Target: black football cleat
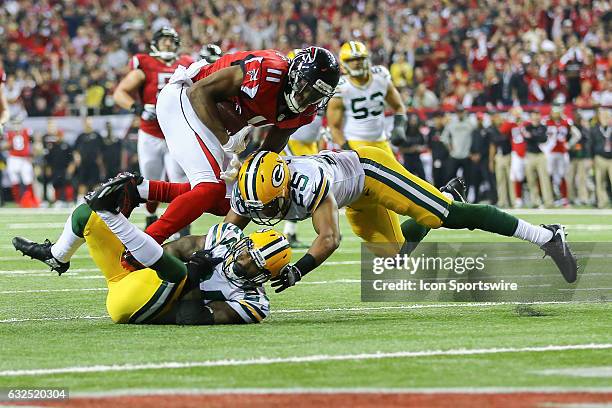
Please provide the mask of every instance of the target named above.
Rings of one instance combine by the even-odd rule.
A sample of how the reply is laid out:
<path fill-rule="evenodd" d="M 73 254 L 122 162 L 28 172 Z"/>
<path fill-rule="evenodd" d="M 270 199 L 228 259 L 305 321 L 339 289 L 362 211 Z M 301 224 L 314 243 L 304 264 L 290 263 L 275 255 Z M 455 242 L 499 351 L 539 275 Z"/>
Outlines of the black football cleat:
<path fill-rule="evenodd" d="M 123 199 L 122 205 L 120 211 L 128 219 L 133 210 L 141 204 L 145 203 L 147 200 L 143 199 L 140 195 L 138 191 L 137 186 L 143 182 L 144 178 L 137 173 L 133 173 L 131 178 L 128 178 L 127 182 L 125 183 Z M 127 172 L 122 174 L 132 174 Z"/>
<path fill-rule="evenodd" d="M 568 283 L 572 283 L 576 281 L 577 277 L 577 260 L 566 241 L 565 226 L 558 224 L 541 225 L 541 226 L 553 232 L 553 236 L 551 240 L 541 246 L 541 248 L 545 254 L 551 257 L 560 271 L 564 278 Z"/>
<path fill-rule="evenodd" d="M 118 214 L 125 206 L 125 200 L 129 198 L 126 192 L 128 184 L 133 184 L 137 176 L 128 172 L 123 172 L 101 184 L 85 196 L 85 201 L 93 211 L 108 211 L 114 214 Z"/>
<path fill-rule="evenodd" d="M 455 201 L 458 201 L 464 203 L 467 201 L 465 197 L 467 189 L 464 179 L 461 177 L 455 177 L 449 181 L 446 185 L 440 188 L 440 191 L 450 193 Z"/>
<path fill-rule="evenodd" d="M 24 255 L 30 256 L 32 259 L 36 259 L 51 267 L 51 270 L 58 272 L 58 275 L 61 275 L 68 270 L 70 266 L 70 262 L 61 262 L 52 256 L 51 249 L 52 243 L 47 239 L 41 244 L 29 240 L 21 237 L 14 237 L 12 241 L 14 247 Z"/>
<path fill-rule="evenodd" d="M 309 245 L 304 243 L 298 239 L 296 234 L 288 234 L 287 237 L 290 247 L 294 249 L 298 249 L 309 248 Z"/>

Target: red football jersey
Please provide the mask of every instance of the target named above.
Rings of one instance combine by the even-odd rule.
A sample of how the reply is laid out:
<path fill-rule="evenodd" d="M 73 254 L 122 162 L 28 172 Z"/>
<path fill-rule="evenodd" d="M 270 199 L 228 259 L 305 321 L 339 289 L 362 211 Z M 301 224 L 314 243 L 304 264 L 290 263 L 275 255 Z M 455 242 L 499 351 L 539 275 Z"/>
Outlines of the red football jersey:
<path fill-rule="evenodd" d="M 283 87 L 289 66 L 289 60 L 282 54 L 274 50 L 260 50 L 256 51 L 243 51 L 225 55 L 211 65 L 204 65 L 199 62 L 192 65 L 187 72 L 192 81 L 196 82 L 224 68 L 238 64 L 243 70 L 244 76 L 239 96 L 230 98 L 236 105 L 237 110 L 246 121 L 255 126 L 274 125 L 280 128 L 288 129 L 297 128 L 312 122 L 316 116 L 317 110 L 316 105 L 309 106 L 303 113 L 295 114 L 289 111 L 279 114 L 278 110 L 279 104 L 279 98 L 283 98 Z"/>
<path fill-rule="evenodd" d="M 5 71 L 1 68 L 0 69 L 0 84 L 2 84 L 6 82 L 6 75 Z"/>
<path fill-rule="evenodd" d="M 547 128 L 548 142 L 552 147 L 552 152 L 564 153 L 568 152 L 568 142 L 570 133 L 570 129 L 572 125 L 571 120 L 566 119 L 562 118 L 556 121 L 550 118 L 546 120 L 545 124 Z"/>
<path fill-rule="evenodd" d="M 7 141 L 9 145 L 9 155 L 13 156 L 24 157 L 31 157 L 30 144 L 30 135 L 27 129 L 23 129 L 19 131 L 8 131 L 6 134 Z"/>
<path fill-rule="evenodd" d="M 141 101 L 144 106 L 144 110 L 141 115 L 140 128 L 145 132 L 153 136 L 161 138 L 164 137 L 157 120 L 155 112 L 155 107 L 160 90 L 163 88 L 179 65 L 188 66 L 192 64 L 193 60 L 190 56 L 184 55 L 180 57 L 171 64 L 167 64 L 156 58 L 146 54 L 136 54 L 131 58 L 130 65 L 130 69 L 139 69 L 143 71 L 145 75 L 145 81 L 143 86 L 139 89 L 139 93 Z"/>
<path fill-rule="evenodd" d="M 500 132 L 510 137 L 512 151 L 517 153 L 521 157 L 525 157 L 526 153 L 527 146 L 525 138 L 525 123 L 508 122 L 504 122 L 500 127 Z"/>

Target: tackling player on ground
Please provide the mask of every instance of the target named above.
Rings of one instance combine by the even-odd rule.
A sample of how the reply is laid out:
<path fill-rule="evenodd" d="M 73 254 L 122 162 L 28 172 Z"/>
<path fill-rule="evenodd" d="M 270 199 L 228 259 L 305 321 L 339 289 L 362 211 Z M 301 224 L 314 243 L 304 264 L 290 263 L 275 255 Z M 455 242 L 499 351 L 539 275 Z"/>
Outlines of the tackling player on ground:
<path fill-rule="evenodd" d="M 188 66 L 194 61 L 190 56 L 177 54 L 180 47 L 180 38 L 177 32 L 169 27 L 163 27 L 154 33 L 148 54 L 135 54 L 130 61 L 130 71 L 120 82 L 114 92 L 113 97 L 119 106 L 140 116 L 137 150 L 140 174 L 145 178 L 155 180 L 163 180 L 166 175 L 171 182 L 181 182 L 186 181 L 185 175 L 179 165 L 170 155 L 157 119 L 156 104 L 159 93 L 179 65 Z M 157 219 L 156 212 L 158 202 L 148 202 L 146 208 L 146 227 Z M 138 93 L 138 99 L 133 97 Z"/>
<path fill-rule="evenodd" d="M 310 218 L 317 235 L 308 252 L 285 272 L 274 285 L 281 291 L 293 285 L 305 275 L 326 260 L 339 247 L 340 235 L 337 209 L 345 207 L 347 218 L 355 234 L 369 244 L 386 243 L 391 244 L 383 248 L 375 245 L 370 248 L 379 256 L 397 253 L 403 245 L 403 253 L 409 253 L 419 241 L 423 239 L 430 228 L 476 229 L 514 237 L 536 244 L 551 256 L 567 281 L 575 282 L 577 272 L 577 262 L 565 240 L 564 226 L 556 224 L 536 226 L 489 205 L 471 204 L 459 201 L 456 195 L 451 198 L 439 191 L 432 185 L 410 173 L 385 151 L 374 147 L 361 147 L 353 151 L 325 151 L 313 156 L 288 157 L 284 159 L 274 152 L 258 152 L 249 157 L 242 166 L 231 199 L 232 209 L 224 220 L 244 228 L 250 220 L 263 225 L 273 225 L 280 220 L 301 220 Z M 412 217 L 400 225 L 398 215 Z"/>
<path fill-rule="evenodd" d="M 210 324 L 258 323 L 269 314 L 269 301 L 262 286 L 264 282 L 279 275 L 281 270 L 287 266 L 291 258 L 291 250 L 288 242 L 284 236 L 270 229 L 260 230 L 245 237 L 240 229 L 232 224 L 222 223 L 212 226 L 206 236 L 187 236 L 162 247 L 149 236 L 135 227 L 119 210 L 130 212 L 133 207 L 125 208 L 126 184 L 134 185 L 134 175 L 123 173 L 107 182 L 86 196 L 87 203 L 76 208 L 69 217 L 61 235 L 55 244 L 48 242 L 39 244 L 17 236 L 12 241 L 16 249 L 48 265 L 60 275 L 68 269 L 71 257 L 82 244 L 86 242 L 92 258 L 104 275 L 108 288 L 106 306 L 111 319 L 116 323 L 205 325 Z M 125 247 L 145 266 L 135 271 L 128 271 L 121 266 L 120 259 Z"/>

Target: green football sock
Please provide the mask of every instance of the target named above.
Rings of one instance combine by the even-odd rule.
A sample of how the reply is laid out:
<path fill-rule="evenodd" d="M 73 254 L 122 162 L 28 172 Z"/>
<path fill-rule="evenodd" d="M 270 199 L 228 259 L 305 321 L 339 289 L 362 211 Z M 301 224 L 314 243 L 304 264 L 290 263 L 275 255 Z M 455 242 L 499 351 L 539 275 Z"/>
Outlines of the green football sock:
<path fill-rule="evenodd" d="M 149 267 L 156 271 L 160 279 L 174 283 L 178 283 L 186 277 L 187 273 L 187 269 L 184 263 L 174 256 L 164 252 L 161 258 Z"/>
<path fill-rule="evenodd" d="M 469 230 L 479 229 L 484 231 L 491 232 L 506 236 L 512 236 L 517 228 L 518 222 L 517 218 L 493 206 L 489 205 L 462 203 L 455 201 L 449 206 L 449 213 L 443 223 L 443 227 L 451 229 L 471 229 Z"/>
<path fill-rule="evenodd" d="M 86 204 L 84 203 L 80 205 L 72 212 L 71 217 L 72 229 L 73 233 L 79 237 L 84 238 L 84 230 L 87 223 L 92 212 L 91 208 Z"/>

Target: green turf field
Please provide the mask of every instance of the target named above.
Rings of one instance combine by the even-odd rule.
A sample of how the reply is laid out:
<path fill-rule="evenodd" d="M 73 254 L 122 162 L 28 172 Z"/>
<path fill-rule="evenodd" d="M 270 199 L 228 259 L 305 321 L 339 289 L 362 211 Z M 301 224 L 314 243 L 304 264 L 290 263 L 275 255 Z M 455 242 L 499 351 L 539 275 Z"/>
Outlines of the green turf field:
<path fill-rule="evenodd" d="M 610 303 L 581 303 L 534 305 L 527 308 L 514 305 L 367 303 L 360 302 L 359 267 L 360 245 L 342 216 L 343 241 L 341 247 L 329 261 L 296 286 L 278 295 L 269 290 L 272 313 L 262 324 L 227 327 L 165 327 L 114 325 L 106 315 L 104 281 L 83 247 L 72 261 L 71 272 L 59 278 L 41 263 L 22 257 L 12 249 L 11 238 L 17 234 L 36 240 L 57 238 L 68 212 L 47 211 L 23 212 L 0 209 L 1 240 L 0 250 L 0 387 L 19 386 L 69 387 L 73 391 L 102 391 L 132 388 L 147 389 L 170 388 L 386 388 L 523 387 L 608 388 L 612 387 L 612 307 Z M 612 212 L 569 212 L 543 215 L 535 210 L 522 217 L 534 223 L 562 222 L 569 227 L 569 241 L 612 241 Z M 430 233 L 428 240 L 489 242 L 499 237 L 466 231 L 438 231 Z M 204 233 L 214 220 L 208 216 L 195 223 L 193 233 Z M 314 237 L 308 222 L 299 225 L 302 240 Z M 586 368 L 589 376 L 573 376 L 570 369 Z M 133 215 L 136 223 L 145 221 L 141 212 Z M 555 373 L 559 369 L 569 369 L 570 373 Z"/>

